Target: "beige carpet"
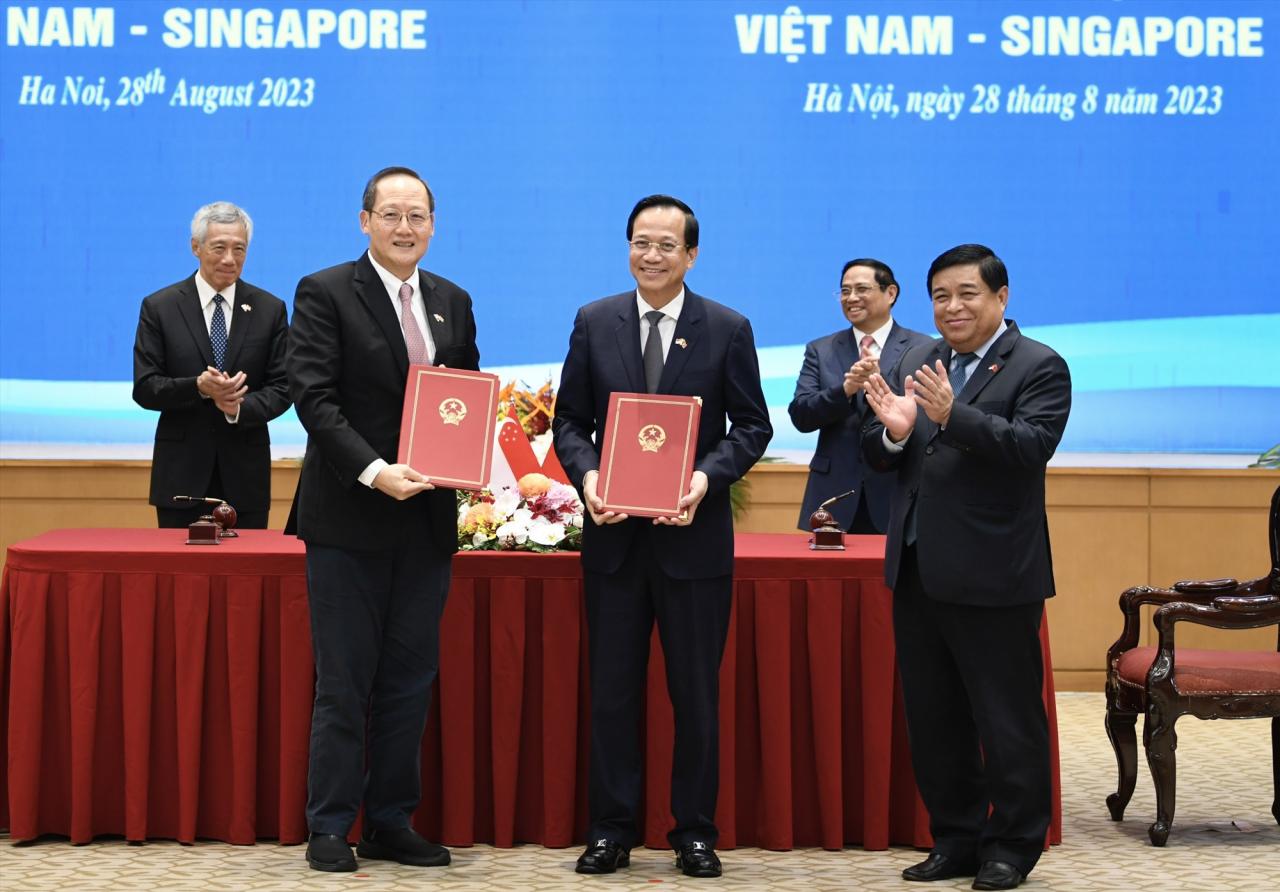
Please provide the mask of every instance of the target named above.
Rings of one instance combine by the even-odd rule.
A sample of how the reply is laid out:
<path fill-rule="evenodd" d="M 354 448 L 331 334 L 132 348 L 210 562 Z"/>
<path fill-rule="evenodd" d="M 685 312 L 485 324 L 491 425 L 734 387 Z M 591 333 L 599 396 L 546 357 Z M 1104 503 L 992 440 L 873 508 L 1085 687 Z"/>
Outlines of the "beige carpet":
<path fill-rule="evenodd" d="M 307 870 L 300 846 L 149 843 L 138 847 L 111 840 L 77 848 L 56 840 L 18 847 L 0 839 L 0 888 L 8 892 L 47 890 L 320 890 L 351 889 L 402 890 L 515 890 L 691 888 L 733 890 L 877 890 L 968 889 L 968 880 L 922 885 L 903 883 L 899 871 L 921 857 L 915 850 L 898 848 L 885 852 L 804 850 L 785 852 L 740 849 L 723 853 L 726 873 L 721 880 L 689 880 L 677 874 L 668 851 L 635 850 L 631 869 L 610 877 L 579 877 L 571 871 L 577 851 L 524 847 L 502 850 L 482 846 L 453 850 L 454 864 L 446 869 L 417 869 L 370 861 L 357 874 L 323 875 Z M 1137 790 L 1124 823 L 1111 823 L 1103 801 L 1115 784 L 1114 760 L 1103 729 L 1101 694 L 1064 693 L 1058 696 L 1064 795 L 1064 844 L 1046 854 L 1024 888 L 1031 890 L 1116 890 L 1120 892 L 1277 892 L 1280 888 L 1280 831 L 1270 813 L 1272 798 L 1269 726 L 1267 721 L 1203 722 L 1184 717 L 1179 723 L 1178 813 L 1167 848 L 1150 847 L 1145 833 L 1155 810 L 1150 778 L 1141 762 Z"/>

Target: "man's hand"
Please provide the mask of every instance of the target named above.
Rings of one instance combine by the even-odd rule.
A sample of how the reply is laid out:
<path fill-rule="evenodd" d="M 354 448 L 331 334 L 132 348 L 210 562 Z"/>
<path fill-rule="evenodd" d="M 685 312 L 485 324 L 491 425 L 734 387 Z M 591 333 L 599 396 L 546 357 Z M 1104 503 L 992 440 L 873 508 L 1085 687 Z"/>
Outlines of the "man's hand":
<path fill-rule="evenodd" d="M 601 525 L 617 523 L 627 519 L 629 515 L 620 512 L 606 511 L 597 491 L 598 471 L 592 470 L 585 474 L 583 482 L 583 492 L 588 512 L 595 523 Z"/>
<path fill-rule="evenodd" d="M 917 405 L 914 396 L 915 382 L 911 376 L 907 377 L 905 383 L 905 395 L 899 396 L 894 393 L 881 375 L 877 373 L 870 378 L 864 388 L 868 404 L 883 424 L 891 440 L 896 443 L 904 440 L 913 430 L 917 414 Z"/>
<path fill-rule="evenodd" d="M 421 492 L 434 489 L 428 478 L 405 464 L 390 464 L 380 470 L 372 482 L 374 488 L 398 500 L 405 500 Z"/>
<path fill-rule="evenodd" d="M 847 397 L 852 398 L 857 391 L 863 389 L 872 375 L 879 373 L 878 358 L 869 355 L 865 355 L 854 363 L 844 375 L 843 388 Z"/>
<path fill-rule="evenodd" d="M 212 400 L 222 413 L 235 417 L 239 410 L 239 405 L 249 390 L 245 384 L 246 376 L 243 370 L 230 377 L 224 372 L 210 366 L 196 378 L 197 389 L 202 395 Z"/>
<path fill-rule="evenodd" d="M 707 492 L 709 482 L 706 473 L 696 469 L 691 476 L 688 493 L 678 501 L 679 516 L 675 517 L 658 517 L 653 520 L 654 524 L 661 525 L 687 526 L 692 523 L 698 506 L 705 496 Z"/>
<path fill-rule="evenodd" d="M 949 419 L 954 400 L 954 396 L 946 368 L 941 361 L 937 359 L 935 368 L 931 369 L 926 365 L 918 370 L 915 382 L 914 397 L 915 401 L 925 412 L 928 417 L 940 426 L 945 427 Z"/>

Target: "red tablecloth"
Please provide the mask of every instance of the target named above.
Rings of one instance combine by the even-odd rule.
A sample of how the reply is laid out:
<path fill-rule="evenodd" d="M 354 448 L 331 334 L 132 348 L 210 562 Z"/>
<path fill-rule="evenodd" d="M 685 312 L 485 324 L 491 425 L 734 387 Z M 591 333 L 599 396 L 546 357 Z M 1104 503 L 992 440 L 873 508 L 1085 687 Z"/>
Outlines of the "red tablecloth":
<path fill-rule="evenodd" d="M 81 843 L 103 833 L 146 838 L 301 841 L 313 680 L 302 544 L 275 531 L 249 531 L 216 547 L 184 546 L 184 530 L 57 530 L 10 547 L 0 591 L 0 709 L 0 821 L 17 840 L 55 832 Z M 734 610 L 721 676 L 721 778 L 718 818 L 722 847 L 929 845 L 927 818 L 914 787 L 893 659 L 890 595 L 882 583 L 883 538 L 850 536 L 847 552 L 810 553 L 802 536 L 750 534 L 737 537 Z M 535 843 L 564 847 L 580 840 L 586 827 L 587 691 L 585 620 L 577 555 L 460 553 L 442 625 L 440 678 L 423 746 L 423 803 L 414 821 L 426 835 L 450 845 Z M 656 639 L 647 706 L 646 844 L 666 846 L 672 716 Z M 1061 842 L 1056 723 L 1046 629 L 1042 629 L 1052 739 L 1055 815 L 1050 841 Z"/>

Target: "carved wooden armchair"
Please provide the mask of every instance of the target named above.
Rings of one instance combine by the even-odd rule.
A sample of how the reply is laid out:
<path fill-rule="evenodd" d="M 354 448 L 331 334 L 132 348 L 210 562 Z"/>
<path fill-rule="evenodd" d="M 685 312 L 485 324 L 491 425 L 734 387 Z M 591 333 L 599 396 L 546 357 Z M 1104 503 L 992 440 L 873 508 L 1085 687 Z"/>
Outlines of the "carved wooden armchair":
<path fill-rule="evenodd" d="M 1162 847 L 1167 841 L 1175 810 L 1175 721 L 1188 713 L 1202 719 L 1271 718 L 1272 759 L 1275 793 L 1272 814 L 1280 823 L 1280 633 L 1276 651 L 1233 652 L 1175 648 L 1175 625 L 1182 621 L 1226 629 L 1248 629 L 1280 624 L 1280 490 L 1278 486 L 1271 500 L 1269 527 L 1271 570 L 1266 576 L 1242 584 L 1233 579 L 1177 582 L 1170 590 L 1143 586 L 1127 589 L 1119 599 L 1124 618 L 1124 631 L 1108 651 L 1106 728 L 1118 763 L 1118 789 L 1105 800 L 1113 820 L 1120 821 L 1135 789 L 1137 760 L 1135 729 L 1138 713 L 1144 714 L 1144 745 L 1156 792 L 1156 819 L 1147 832 L 1153 845 Z M 1158 633 L 1158 647 L 1138 647 L 1142 605 L 1160 605 L 1152 618 Z"/>

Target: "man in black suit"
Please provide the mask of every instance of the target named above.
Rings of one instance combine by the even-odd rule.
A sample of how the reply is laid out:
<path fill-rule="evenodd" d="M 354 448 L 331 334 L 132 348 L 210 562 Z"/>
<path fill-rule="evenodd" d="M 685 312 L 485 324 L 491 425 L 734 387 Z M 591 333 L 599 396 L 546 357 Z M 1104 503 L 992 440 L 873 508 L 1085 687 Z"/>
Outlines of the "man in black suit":
<path fill-rule="evenodd" d="M 590 517 L 584 526 L 582 556 L 591 666 L 591 737 L 588 847 L 577 863 L 578 873 L 606 874 L 629 864 L 629 850 L 642 841 L 638 820 L 642 783 L 640 722 L 651 634 L 656 617 L 675 720 L 671 805 L 676 824 L 669 836 L 680 869 L 689 876 L 720 876 L 714 817 L 718 788 L 718 674 L 730 617 L 734 542 L 728 488 L 759 460 L 772 434 L 750 322 L 737 312 L 685 289 L 684 278 L 698 256 L 698 223 L 690 207 L 673 197 L 657 194 L 641 200 L 631 212 L 626 230 L 636 289 L 590 303 L 578 311 L 562 373 L 553 428 L 557 456 L 583 494 Z M 599 452 L 610 396 L 614 391 L 695 395 L 703 399 L 690 491 L 680 500 L 682 517 L 651 520 L 605 511 L 597 492 Z"/>
<path fill-rule="evenodd" d="M 160 528 L 183 528 L 210 509 L 207 505 L 176 506 L 172 500 L 175 495 L 223 498 L 237 510 L 239 528 L 266 528 L 270 504 L 270 442 L 267 422 L 285 412 L 290 404 L 285 366 L 287 335 L 286 307 L 279 298 L 240 279 L 252 232 L 252 222 L 246 211 L 226 201 L 200 207 L 191 223 L 191 249 L 200 264 L 193 276 L 161 289 L 143 300 L 135 339 L 133 400 L 142 408 L 160 411 L 154 443 L 149 503 L 155 506 Z"/>
<path fill-rule="evenodd" d="M 1071 402 L 1070 374 L 1064 360 L 1050 348 L 1022 335 L 1013 321 L 1004 319 L 1009 283 L 1004 263 L 983 245 L 961 245 L 940 255 L 927 272 L 940 341 L 907 351 L 892 386 L 877 374 L 866 385 L 868 403 L 879 418 L 867 426 L 863 446 L 872 467 L 899 469 L 887 533 L 886 582 L 894 591 L 895 636 L 915 775 L 929 815 L 934 847 L 928 859 L 903 871 L 906 880 L 929 881 L 976 875 L 974 889 L 1014 889 L 1029 873 L 1042 853 L 1051 816 L 1050 746 L 1043 697 L 1043 663 L 1039 634 L 1045 599 L 1055 594 L 1045 504 L 1045 470 L 1065 430 Z"/>
<path fill-rule="evenodd" d="M 451 558 L 457 547 L 454 490 L 434 488 L 424 475 L 396 461 L 408 368 L 411 362 L 477 370 L 479 357 L 470 295 L 452 282 L 417 267 L 434 233 L 434 197 L 424 180 L 407 167 L 379 170 L 366 184 L 359 220 L 370 247 L 360 258 L 304 277 L 297 287 L 287 366 L 298 415 L 309 435 L 291 525 L 305 542 L 316 681 L 308 782 L 308 864 L 321 871 L 355 871 L 357 864 L 345 840 L 363 803 L 364 821 L 358 855 L 425 867 L 449 864 L 449 850 L 421 838 L 409 823 L 420 798 L 420 746 L 438 661 L 438 626 L 449 585 Z"/>
<path fill-rule="evenodd" d="M 871 417 L 862 388 L 870 375 L 882 369 L 887 376 L 907 348 L 932 341 L 929 336 L 900 326 L 891 316 L 900 290 L 890 266 L 876 259 L 859 258 L 843 265 L 838 295 L 843 314 L 852 325 L 806 344 L 803 364 L 788 411 L 795 427 L 802 432 L 819 431 L 818 444 L 812 459 L 798 525 L 801 530 L 810 530 L 809 518 L 823 500 L 853 490 L 856 495 L 836 503 L 830 509 L 842 529 L 852 533 L 874 534 L 885 532 L 894 474 L 869 473 L 864 465 L 861 447 L 861 427 Z"/>

